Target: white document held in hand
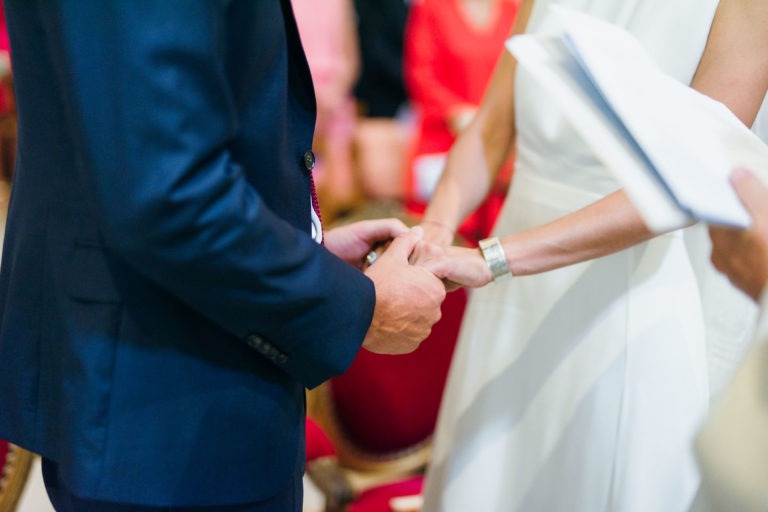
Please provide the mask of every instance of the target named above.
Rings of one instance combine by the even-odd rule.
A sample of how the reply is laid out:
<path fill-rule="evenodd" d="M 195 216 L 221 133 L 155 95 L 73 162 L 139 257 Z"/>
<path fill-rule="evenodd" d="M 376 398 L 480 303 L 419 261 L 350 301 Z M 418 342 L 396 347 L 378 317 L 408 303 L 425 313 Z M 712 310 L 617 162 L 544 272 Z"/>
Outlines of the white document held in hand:
<path fill-rule="evenodd" d="M 634 37 L 619 27 L 566 8 L 552 6 L 545 25 L 551 29 L 543 33 L 514 36 L 506 46 L 558 105 L 595 154 L 615 175 L 651 230 L 661 232 L 677 228 L 693 220 L 744 228 L 750 224 L 750 218 L 729 183 L 728 176 L 735 166 L 747 167 L 765 179 L 768 169 L 768 147 L 721 103 L 703 95 L 663 73 Z"/>

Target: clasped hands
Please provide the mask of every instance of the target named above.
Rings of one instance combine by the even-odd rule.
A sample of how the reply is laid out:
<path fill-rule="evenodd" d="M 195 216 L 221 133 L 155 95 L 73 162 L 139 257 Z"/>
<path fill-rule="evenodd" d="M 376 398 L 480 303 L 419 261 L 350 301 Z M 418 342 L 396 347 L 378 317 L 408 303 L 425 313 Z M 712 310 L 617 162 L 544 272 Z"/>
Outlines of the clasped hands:
<path fill-rule="evenodd" d="M 418 226 L 410 229 L 397 219 L 379 219 L 359 222 L 331 230 L 325 234 L 325 246 L 335 255 L 362 270 L 373 281 L 376 292 L 376 303 L 370 327 L 362 346 L 373 352 L 387 354 L 400 354 L 414 351 L 429 334 L 433 325 L 441 318 L 440 307 L 448 291 L 464 286 L 477 287 L 492 281 L 490 271 L 479 250 L 449 246 L 452 237 L 438 236 L 431 230 Z M 366 257 L 373 247 L 386 244 L 372 265 L 366 266 Z"/>

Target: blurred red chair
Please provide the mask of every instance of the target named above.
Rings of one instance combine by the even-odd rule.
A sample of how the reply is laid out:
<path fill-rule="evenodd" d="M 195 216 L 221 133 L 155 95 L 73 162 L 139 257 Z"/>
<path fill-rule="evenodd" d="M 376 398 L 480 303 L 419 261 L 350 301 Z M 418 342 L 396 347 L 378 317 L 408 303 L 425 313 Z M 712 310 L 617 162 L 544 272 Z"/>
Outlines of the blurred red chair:
<path fill-rule="evenodd" d="M 308 396 L 308 474 L 326 496 L 326 512 L 392 512 L 390 502 L 395 497 L 419 494 L 423 483 L 423 474 L 431 454 L 431 442 L 441 399 L 467 298 L 465 290 L 449 293 L 442 307 L 442 318 L 434 327 L 429 337 L 411 354 L 396 356 L 378 355 L 362 350 L 346 373 L 311 391 Z M 321 452 L 330 458 L 322 462 Z"/>
<path fill-rule="evenodd" d="M 13 512 L 16 508 L 25 484 L 28 477 L 33 458 L 33 455 L 29 452 L 4 440 L 0 440 L 0 511 L 5 512 Z"/>

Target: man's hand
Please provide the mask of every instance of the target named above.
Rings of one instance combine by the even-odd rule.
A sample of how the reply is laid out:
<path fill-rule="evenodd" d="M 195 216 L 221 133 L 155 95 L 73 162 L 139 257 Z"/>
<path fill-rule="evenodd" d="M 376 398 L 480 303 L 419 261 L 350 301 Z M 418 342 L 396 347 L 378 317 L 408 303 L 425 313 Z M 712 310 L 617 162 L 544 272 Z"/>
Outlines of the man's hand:
<path fill-rule="evenodd" d="M 401 354 L 411 352 L 430 334 L 432 326 L 440 319 L 441 314 L 440 307 L 447 291 L 440 280 L 424 268 L 409 265 L 408 260 L 416 244 L 423 237 L 423 230 L 417 227 L 395 238 L 387 249 L 364 273 L 373 280 L 376 291 L 376 304 L 372 322 L 362 347 L 372 352 L 386 354 Z"/>
<path fill-rule="evenodd" d="M 448 291 L 454 290 L 460 287 L 480 287 L 489 283 L 492 279 L 490 269 L 478 249 L 466 248 L 433 244 L 422 240 L 417 246 L 411 258 L 411 262 L 415 265 L 424 267 L 443 281 Z"/>
<path fill-rule="evenodd" d="M 358 268 L 362 268 L 365 257 L 376 243 L 387 241 L 409 231 L 407 226 L 398 219 L 378 219 L 357 222 L 328 231 L 325 235 L 325 245 L 328 250 L 340 258 Z"/>
<path fill-rule="evenodd" d="M 711 259 L 715 267 L 727 276 L 732 283 L 755 300 L 758 301 L 768 279 L 768 189 L 751 172 L 738 168 L 731 174 L 731 182 L 737 194 L 753 219 L 753 226 L 748 230 L 743 230 L 715 227 L 710 227 L 709 231 L 713 246 Z"/>

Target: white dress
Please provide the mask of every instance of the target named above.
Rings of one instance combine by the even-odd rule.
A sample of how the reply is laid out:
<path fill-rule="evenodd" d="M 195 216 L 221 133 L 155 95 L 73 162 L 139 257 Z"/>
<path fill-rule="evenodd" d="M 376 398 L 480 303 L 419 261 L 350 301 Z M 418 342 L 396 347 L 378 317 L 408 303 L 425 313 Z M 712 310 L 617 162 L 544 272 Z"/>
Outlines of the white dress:
<path fill-rule="evenodd" d="M 679 512 L 687 510 L 700 482 L 690 443 L 709 405 L 706 345 L 698 288 L 681 230 L 610 256 L 534 276 L 516 277 L 472 292 L 441 409 L 425 491 L 425 512 L 598 512 L 602 511 Z M 546 223 L 589 204 L 619 187 L 529 76 L 518 67 L 516 94 L 518 141 L 516 167 L 511 190 L 494 232 L 503 235 Z M 557 2 L 620 25 L 634 34 L 665 71 L 686 84 L 691 80 L 704 47 L 717 2 L 713 0 L 566 0 Z M 537 30 L 549 1 L 536 1 L 528 31 Z"/>

